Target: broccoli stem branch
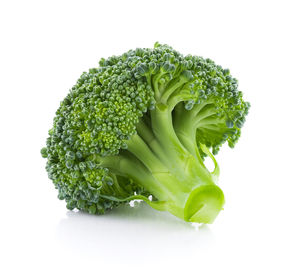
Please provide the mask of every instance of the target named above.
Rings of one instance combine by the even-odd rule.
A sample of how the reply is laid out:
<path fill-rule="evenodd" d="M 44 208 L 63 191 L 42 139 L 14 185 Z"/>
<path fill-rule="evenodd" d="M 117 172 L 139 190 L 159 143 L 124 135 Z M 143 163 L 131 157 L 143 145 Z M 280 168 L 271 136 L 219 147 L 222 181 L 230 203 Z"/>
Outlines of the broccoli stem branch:
<path fill-rule="evenodd" d="M 174 112 L 174 128 L 178 137 L 182 143 L 194 156 L 198 158 L 199 162 L 204 165 L 203 161 L 199 153 L 199 146 L 201 150 L 213 160 L 215 167 L 214 171 L 211 173 L 216 183 L 219 176 L 220 170 L 216 160 L 209 150 L 204 144 L 200 144 L 200 147 L 196 142 L 196 133 L 197 129 L 201 127 L 205 127 L 205 129 L 213 129 L 213 125 L 217 125 L 215 130 L 220 129 L 217 124 L 224 123 L 224 118 L 215 118 L 216 113 L 215 108 L 208 103 L 197 106 L 197 115 L 191 111 L 185 110 L 182 103 L 176 106 Z"/>
<path fill-rule="evenodd" d="M 161 199 L 168 195 L 169 191 L 165 188 L 155 179 L 153 174 L 142 164 L 142 162 L 137 159 L 129 152 L 125 151 L 117 156 L 110 156 L 102 157 L 98 156 L 96 160 L 101 166 L 109 168 L 112 172 L 118 175 L 133 179 L 138 183 L 142 185 L 150 192 L 152 188 L 156 192 L 155 196 Z"/>
<path fill-rule="evenodd" d="M 164 71 L 160 71 L 160 72 L 152 76 L 152 87 L 153 85 L 156 100 L 159 100 L 161 95 L 161 93 L 159 87 L 159 80 L 166 74 L 168 73 Z"/>
<path fill-rule="evenodd" d="M 181 103 L 176 106 L 174 111 L 173 112 L 173 124 L 176 134 L 180 141 L 191 154 L 198 159 L 199 163 L 204 166 L 203 160 L 202 159 L 199 153 L 198 147 L 196 141 L 196 128 L 194 121 L 195 118 L 192 112 L 193 111 L 189 111 L 184 108 L 183 103 Z"/>
<path fill-rule="evenodd" d="M 138 134 L 136 134 L 131 137 L 131 139 L 127 141 L 128 147 L 128 151 L 132 153 L 134 155 L 147 167 L 149 171 L 153 173 L 156 172 L 166 172 L 167 170 L 160 161 L 149 148 L 148 146 Z"/>
<path fill-rule="evenodd" d="M 181 76 L 176 78 L 171 81 L 170 82 L 167 86 L 165 90 L 162 95 L 161 100 L 162 103 L 166 104 L 169 98 L 173 93 L 174 92 L 178 89 L 182 87 L 188 81 L 185 77 Z"/>

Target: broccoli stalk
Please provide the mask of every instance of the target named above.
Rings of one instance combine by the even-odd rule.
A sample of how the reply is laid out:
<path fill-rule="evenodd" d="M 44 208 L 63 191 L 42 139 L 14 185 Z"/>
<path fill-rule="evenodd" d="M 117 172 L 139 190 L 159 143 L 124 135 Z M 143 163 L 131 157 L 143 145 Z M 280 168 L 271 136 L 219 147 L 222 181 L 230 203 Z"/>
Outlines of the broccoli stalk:
<path fill-rule="evenodd" d="M 224 201 L 223 193 L 215 184 L 213 176 L 206 168 L 201 157 L 197 152 L 197 147 L 195 134 L 191 133 L 186 135 L 184 140 L 180 141 L 184 135 L 178 136 L 177 130 L 180 132 L 180 127 L 185 130 L 185 126 L 186 122 L 184 118 L 177 121 L 176 125 L 177 129 L 174 131 L 171 108 L 167 105 L 161 104 L 157 104 L 155 109 L 151 113 L 153 137 L 149 142 L 143 135 L 143 130 L 138 130 L 140 137 L 143 138 L 150 147 L 148 151 L 153 153 L 165 167 L 164 171 L 152 172 L 150 160 L 149 169 L 154 177 L 166 192 L 160 197 L 156 196 L 155 191 L 150 190 L 158 199 L 168 202 L 164 209 L 187 221 L 198 222 L 211 223 L 222 208 Z M 185 146 L 184 142 L 188 142 L 188 146 Z M 189 151 L 189 147 L 193 152 Z M 165 89 L 166 92 L 170 89 Z"/>
<path fill-rule="evenodd" d="M 119 174 L 124 175 L 132 179 L 152 194 L 158 201 L 152 202 L 146 201 L 154 208 L 160 210 L 168 211 L 178 217 L 191 222 L 212 223 L 224 204 L 224 199 L 223 192 L 215 183 L 218 173 L 218 165 L 213 173 L 209 172 L 205 166 L 203 159 L 200 155 L 196 141 L 196 129 L 202 125 L 201 119 L 207 123 L 208 117 L 215 115 L 215 111 L 211 107 L 208 111 L 206 107 L 207 104 L 199 106 L 193 111 L 188 111 L 180 101 L 181 93 L 166 99 L 166 96 L 169 96 L 189 80 L 179 78 L 176 83 L 164 88 L 158 92 L 161 97 L 162 102 L 156 103 L 155 108 L 151 110 L 149 116 L 142 117 L 137 125 L 137 134 L 133 135 L 127 142 L 127 149 L 115 157 L 97 157 L 97 162 L 108 168 L 117 175 Z M 174 107 L 168 104 L 169 100 L 174 103 L 175 98 L 180 104 L 176 110 L 173 118 L 172 114 Z M 123 200 L 119 198 L 110 198 L 113 200 Z M 207 147 L 203 152 L 208 153 Z"/>
<path fill-rule="evenodd" d="M 237 90 L 237 80 L 231 77 L 228 70 L 224 70 L 209 59 L 192 56 L 184 57 L 167 45 L 155 44 L 155 49 L 133 49 L 119 57 L 114 56 L 100 61 L 100 67 L 84 73 L 61 104 L 54 120 L 54 127 L 50 130 L 46 148 L 41 149 L 42 156 L 48 159 L 46 168 L 50 177 L 58 190 L 60 199 L 66 199 L 68 209 L 77 208 L 88 212 L 101 214 L 110 209 L 133 199 L 142 199 L 155 209 L 167 211 L 188 222 L 212 223 L 224 205 L 224 196 L 222 191 L 216 184 L 219 174 L 219 167 L 214 156 L 225 141 L 232 148 L 237 141 L 250 105 L 242 100 L 242 93 Z M 204 160 L 208 155 L 214 161 L 215 169 L 211 172 L 205 167 Z M 153 201 L 149 200 L 148 195 L 153 195 Z"/>
<path fill-rule="evenodd" d="M 155 209 L 167 211 L 182 219 L 192 222 L 212 223 L 224 204 L 224 197 L 220 188 L 215 185 L 214 175 L 207 170 L 200 155 L 195 156 L 191 153 L 182 145 L 173 128 L 172 119 L 172 115 L 168 107 L 162 104 L 158 104 L 151 112 L 151 127 L 148 126 L 147 121 L 141 119 L 137 127 L 137 134 L 133 135 L 127 142 L 128 148 L 116 157 L 96 157 L 97 162 L 108 168 L 117 175 L 125 175 L 129 177 L 153 194 L 158 201 L 152 202 L 146 201 Z M 186 141 L 195 142 L 192 133 L 190 137 L 186 137 Z M 120 198 L 110 198 L 113 200 L 123 200 Z M 131 199 L 137 198 L 146 199 L 140 197 L 131 197 Z M 193 145 L 193 149 L 197 149 L 197 145 Z M 185 122 L 180 122 L 183 127 Z"/>

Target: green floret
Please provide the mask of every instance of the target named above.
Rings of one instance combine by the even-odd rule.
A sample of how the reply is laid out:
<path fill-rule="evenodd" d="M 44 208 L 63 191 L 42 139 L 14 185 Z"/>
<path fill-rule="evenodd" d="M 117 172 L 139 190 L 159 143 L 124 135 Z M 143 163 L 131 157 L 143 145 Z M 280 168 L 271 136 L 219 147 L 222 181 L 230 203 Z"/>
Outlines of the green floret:
<path fill-rule="evenodd" d="M 92 69 L 82 75 L 57 110 L 53 127 L 49 132 L 47 147 L 41 150 L 42 157 L 47 158 L 47 172 L 58 191 L 58 197 L 65 200 L 69 209 L 77 209 L 99 214 L 134 199 L 142 199 L 155 209 L 168 211 L 181 219 L 192 222 L 212 223 L 224 204 L 223 191 L 215 184 L 219 174 L 219 168 L 214 156 L 226 141 L 231 148 L 238 141 L 250 104 L 243 101 L 237 80 L 231 77 L 229 70 L 225 70 L 209 59 L 196 56 L 183 56 L 169 46 L 156 43 L 153 49 L 141 49 L 131 50 L 120 56 L 114 56 L 100 60 L 98 68 Z M 204 160 L 208 155 L 215 163 L 215 169 L 211 172 L 205 167 Z M 152 201 L 147 198 L 152 195 Z"/>

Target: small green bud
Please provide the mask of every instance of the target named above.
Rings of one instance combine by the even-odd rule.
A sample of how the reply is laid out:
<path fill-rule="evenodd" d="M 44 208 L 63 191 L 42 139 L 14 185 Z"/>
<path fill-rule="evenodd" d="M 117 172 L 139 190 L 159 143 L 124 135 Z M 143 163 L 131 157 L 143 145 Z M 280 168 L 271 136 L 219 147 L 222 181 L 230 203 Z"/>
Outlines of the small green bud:
<path fill-rule="evenodd" d="M 97 210 L 96 205 L 94 204 L 92 205 L 88 208 L 88 212 L 91 214 L 95 214 Z"/>
<path fill-rule="evenodd" d="M 48 154 L 47 149 L 46 147 L 43 147 L 40 152 L 42 157 L 45 158 L 47 158 Z"/>
<path fill-rule="evenodd" d="M 232 121 L 232 119 L 231 121 L 230 119 L 226 121 L 226 126 L 229 128 L 233 128 L 234 124 Z"/>

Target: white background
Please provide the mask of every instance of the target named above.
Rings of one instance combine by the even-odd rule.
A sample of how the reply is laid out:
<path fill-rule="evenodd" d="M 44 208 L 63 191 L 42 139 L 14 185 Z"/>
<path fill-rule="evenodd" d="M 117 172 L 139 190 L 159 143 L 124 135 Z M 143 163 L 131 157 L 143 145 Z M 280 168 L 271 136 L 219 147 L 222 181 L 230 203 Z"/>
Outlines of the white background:
<path fill-rule="evenodd" d="M 300 39 L 299 1 L 174 1 L 1 1 L 0 8 L 0 180 L 1 221 L 0 226 L 0 270 L 116 270 L 174 270 L 178 269 L 207 270 L 300 270 L 300 198 L 299 157 Z M 214 224 L 195 227 L 168 214 L 157 212 L 144 204 L 117 209 L 104 216 L 95 216 L 67 211 L 64 202 L 57 200 L 57 194 L 44 169 L 46 161 L 40 157 L 40 148 L 43 147 L 57 107 L 82 72 L 98 65 L 99 58 L 121 53 L 137 47 L 152 47 L 155 41 L 168 44 L 184 54 L 193 54 L 211 58 L 224 67 L 229 67 L 234 77 L 239 79 L 240 89 L 252 106 L 240 140 L 234 151 L 225 146 L 217 157 L 221 168 L 220 185 L 226 195 L 226 205 Z"/>

